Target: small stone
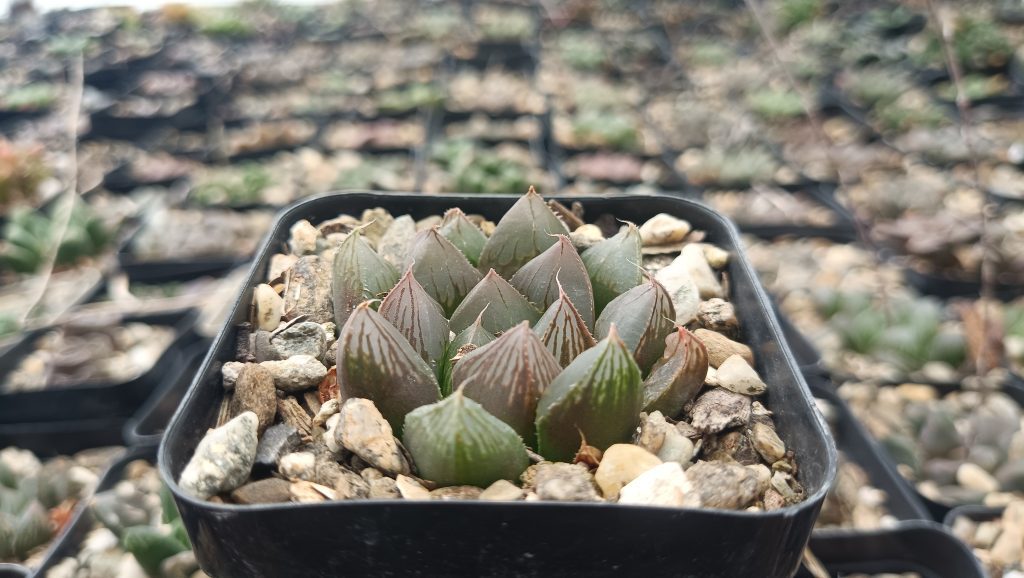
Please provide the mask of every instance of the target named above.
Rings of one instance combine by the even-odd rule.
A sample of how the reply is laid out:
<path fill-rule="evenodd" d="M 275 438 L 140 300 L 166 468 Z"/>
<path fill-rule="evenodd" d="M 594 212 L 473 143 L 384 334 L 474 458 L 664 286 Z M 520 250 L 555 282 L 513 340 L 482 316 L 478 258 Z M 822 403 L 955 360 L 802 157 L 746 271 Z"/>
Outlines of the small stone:
<path fill-rule="evenodd" d="M 451 486 L 436 489 L 430 492 L 432 498 L 440 500 L 472 500 L 479 499 L 482 492 L 481 488 L 473 486 Z"/>
<path fill-rule="evenodd" d="M 787 504 L 794 504 L 800 502 L 803 496 L 803 491 L 791 474 L 781 471 L 775 471 L 772 476 L 770 483 L 772 489 L 780 493 L 786 501 Z"/>
<path fill-rule="evenodd" d="M 767 387 L 753 368 L 739 355 L 730 355 L 716 370 L 716 376 L 719 386 L 739 394 L 754 396 L 764 393 Z"/>
<path fill-rule="evenodd" d="M 935 458 L 927 461 L 922 465 L 922 469 L 923 477 L 939 485 L 948 485 L 956 483 L 956 473 L 963 461 L 952 459 Z"/>
<path fill-rule="evenodd" d="M 408 215 L 401 215 L 393 221 L 379 241 L 377 251 L 380 256 L 400 270 L 405 262 L 408 255 L 408 251 L 416 234 L 416 226 L 414 220 Z"/>
<path fill-rule="evenodd" d="M 339 431 L 338 427 L 341 421 L 341 416 L 337 413 L 328 418 L 325 424 L 326 430 L 322 438 L 328 449 L 333 453 L 337 454 L 343 451 L 344 449 L 339 440 Z"/>
<path fill-rule="evenodd" d="M 1024 461 L 1020 460 L 1013 460 L 1007 462 L 997 470 L 996 477 L 1000 484 L 1001 490 L 1011 492 L 1024 492 Z"/>
<path fill-rule="evenodd" d="M 773 489 L 769 488 L 764 494 L 763 502 L 765 511 L 777 510 L 786 506 L 786 500 L 781 494 Z"/>
<path fill-rule="evenodd" d="M 683 241 L 692 229 L 691 225 L 686 221 L 665 213 L 660 213 L 648 220 L 639 227 L 639 232 L 644 246 L 655 246 L 676 244 Z"/>
<path fill-rule="evenodd" d="M 339 413 L 341 405 L 340 399 L 332 398 L 322 404 L 317 414 L 313 420 L 313 426 L 324 427 L 329 418 Z"/>
<path fill-rule="evenodd" d="M 753 464 L 745 466 L 751 473 L 753 473 L 758 483 L 757 495 L 764 495 L 770 487 L 770 483 L 772 475 L 771 470 L 763 464 Z"/>
<path fill-rule="evenodd" d="M 271 372 L 276 388 L 289 393 L 296 393 L 319 385 L 327 374 L 327 368 L 313 356 L 305 355 L 297 355 L 287 359 L 276 361 L 265 361 L 259 364 Z"/>
<path fill-rule="evenodd" d="M 347 399 L 340 409 L 340 422 L 335 439 L 344 447 L 374 467 L 391 474 L 410 474 L 410 466 L 393 435 L 390 425 L 383 417 L 371 400 L 357 398 Z"/>
<path fill-rule="evenodd" d="M 360 475 L 346 468 L 341 468 L 341 474 L 335 479 L 334 488 L 338 500 L 366 499 L 370 495 L 370 486 Z"/>
<path fill-rule="evenodd" d="M 317 241 L 321 236 L 321 232 L 307 220 L 304 219 L 297 222 L 290 228 L 289 249 L 293 255 L 299 256 L 316 253 Z"/>
<path fill-rule="evenodd" d="M 708 391 L 697 398 L 691 410 L 691 425 L 703 433 L 717 433 L 732 427 L 745 425 L 749 422 L 751 413 L 751 399 L 747 396 L 735 393 L 722 388 L 716 388 Z"/>
<path fill-rule="evenodd" d="M 164 559 L 160 564 L 159 575 L 163 578 L 188 578 L 200 568 L 193 551 L 187 550 L 170 556 Z"/>
<path fill-rule="evenodd" d="M 650 469 L 637 477 L 623 487 L 619 493 L 618 503 L 625 504 L 696 508 L 701 507 L 701 499 L 687 475 L 679 464 L 674 462 L 667 462 Z"/>
<path fill-rule="evenodd" d="M 269 285 L 265 284 L 260 284 L 254 289 L 253 298 L 253 302 L 255 310 L 256 326 L 260 329 L 268 331 L 272 331 L 277 328 L 280 323 L 284 307 L 284 301 L 280 295 Z"/>
<path fill-rule="evenodd" d="M 256 451 L 255 464 L 263 467 L 274 468 L 282 458 L 295 450 L 301 442 L 301 437 L 296 429 L 287 424 L 279 423 L 268 428 L 260 439 Z"/>
<path fill-rule="evenodd" d="M 1011 567 L 1019 565 L 1024 557 L 1024 501 L 1015 501 L 1008 505 L 1002 516 L 1003 530 L 989 552 L 993 563 L 997 567 Z"/>
<path fill-rule="evenodd" d="M 278 352 L 282 359 L 287 359 L 293 356 L 302 355 L 311 356 L 318 359 L 323 355 L 327 342 L 327 336 L 323 326 L 318 323 L 307 321 L 292 325 L 272 338 L 271 342 Z"/>
<path fill-rule="evenodd" d="M 669 424 L 659 410 L 647 415 L 642 415 L 639 435 L 637 439 L 637 445 L 656 455 L 661 461 L 676 461 L 686 466 L 693 457 L 694 445 L 675 425 Z"/>
<path fill-rule="evenodd" d="M 669 265 L 655 272 L 655 278 L 666 290 L 670 296 L 676 316 L 675 320 L 677 324 L 686 325 L 696 318 L 701 302 L 700 291 L 693 277 L 683 262 L 672 261 Z"/>
<path fill-rule="evenodd" d="M 272 361 L 281 360 L 282 357 L 272 342 L 271 338 L 273 334 L 269 331 L 261 330 L 256 330 L 251 334 L 250 339 L 251 349 L 252 356 L 257 363 L 261 363 L 265 361 Z"/>
<path fill-rule="evenodd" d="M 268 282 L 273 282 L 283 275 L 283 273 L 293 266 L 298 259 L 297 255 L 279 253 L 272 256 L 268 268 L 268 273 L 267 278 Z"/>
<path fill-rule="evenodd" d="M 277 411 L 277 400 L 273 377 L 268 370 L 257 364 L 246 364 L 239 373 L 232 397 L 231 410 L 234 416 L 248 411 L 254 413 L 258 419 L 258 434 L 262 434 L 274 421 Z"/>
<path fill-rule="evenodd" d="M 231 361 L 224 363 L 221 368 L 222 378 L 222 384 L 225 390 L 230 390 L 234 388 L 239 373 L 246 364 L 241 362 Z"/>
<path fill-rule="evenodd" d="M 927 414 L 919 435 L 920 445 L 928 456 L 943 457 L 962 446 L 963 442 L 958 431 L 952 414 L 944 408 L 934 407 Z"/>
<path fill-rule="evenodd" d="M 963 487 L 968 489 L 986 493 L 999 491 L 999 484 L 997 480 L 982 468 L 976 464 L 968 462 L 962 464 L 958 469 L 956 475 L 957 483 Z"/>
<path fill-rule="evenodd" d="M 250 474 L 254 461 L 258 442 L 257 438 L 258 418 L 254 412 L 245 412 L 229 421 L 224 425 L 208 432 L 199 443 L 193 456 L 182 472 L 179 481 L 182 490 L 193 496 L 204 500 L 222 492 L 233 490 L 243 484 Z"/>
<path fill-rule="evenodd" d="M 403 499 L 412 500 L 431 500 L 431 494 L 424 486 L 414 479 L 404 475 L 399 474 L 396 478 L 396 487 Z"/>
<path fill-rule="evenodd" d="M 725 297 L 724 291 L 714 271 L 709 264 L 701 247 L 695 244 L 685 245 L 680 254 L 669 267 L 677 264 L 685 269 L 690 275 L 698 289 L 701 299 L 709 299 L 715 297 Z"/>
<path fill-rule="evenodd" d="M 704 460 L 735 462 L 744 465 L 760 463 L 761 459 L 747 435 L 737 429 L 717 434 L 709 434 L 702 439 L 701 453 Z"/>
<path fill-rule="evenodd" d="M 591 247 L 605 239 L 599 227 L 592 224 L 584 224 L 569 234 L 570 239 L 575 248 L 581 252 Z"/>
<path fill-rule="evenodd" d="M 543 463 L 530 467 L 535 469 L 533 476 L 533 482 L 534 490 L 541 500 L 572 501 L 599 501 L 600 498 L 594 486 L 591 475 L 585 466 L 578 464 L 554 463 Z"/>
<path fill-rule="evenodd" d="M 709 366 L 707 373 L 705 377 L 705 385 L 711 387 L 716 387 L 720 386 L 717 374 L 717 369 Z"/>
<path fill-rule="evenodd" d="M 296 452 L 285 455 L 278 461 L 278 470 L 280 474 L 291 480 L 303 480 L 310 481 L 314 479 L 316 462 L 316 456 L 311 452 Z"/>
<path fill-rule="evenodd" d="M 606 499 L 615 500 L 618 496 L 620 489 L 644 472 L 661 464 L 661 460 L 656 456 L 642 447 L 629 444 L 614 444 L 606 450 L 594 476 L 595 481 Z"/>
<path fill-rule="evenodd" d="M 698 310 L 697 317 L 698 322 L 705 328 L 712 331 L 715 331 L 727 336 L 735 336 L 739 328 L 739 323 L 735 313 L 735 309 L 732 303 L 719 298 L 714 298 L 700 303 Z"/>
<path fill-rule="evenodd" d="M 286 480 L 278 478 L 268 478 L 243 485 L 231 492 L 231 499 L 237 503 L 246 504 L 271 503 L 288 502 L 291 498 L 290 489 L 291 483 Z"/>
<path fill-rule="evenodd" d="M 715 245 L 707 243 L 700 243 L 699 245 L 703 252 L 707 263 L 714 269 L 718 270 L 722 269 L 728 264 L 730 257 L 729 252 Z"/>
<path fill-rule="evenodd" d="M 376 248 L 381 238 L 390 227 L 395 218 L 386 210 L 380 207 L 363 210 L 360 220 L 363 226 L 361 230 L 364 237 Z"/>
<path fill-rule="evenodd" d="M 762 423 L 753 423 L 750 430 L 750 439 L 753 446 L 763 459 L 770 464 L 775 462 L 783 458 L 786 452 L 786 448 L 784 443 L 777 434 L 774 428 Z"/>
<path fill-rule="evenodd" d="M 709 507 L 735 510 L 745 508 L 759 497 L 760 483 L 756 474 L 744 466 L 727 463 L 701 461 L 686 470 L 686 475 L 698 492 L 703 506 Z"/>
<path fill-rule="evenodd" d="M 975 444 L 968 451 L 967 461 L 976 464 L 988 472 L 993 472 L 1002 463 L 1005 458 L 1005 453 L 991 446 L 978 444 L 975 438 Z"/>
<path fill-rule="evenodd" d="M 319 323 L 334 322 L 333 302 L 331 296 L 330 261 L 326 259 L 322 262 L 318 255 L 306 255 L 299 258 L 292 267 L 285 272 L 284 307 L 284 311 L 292 317 L 306 315 L 308 321 Z"/>
<path fill-rule="evenodd" d="M 752 351 L 747 345 L 734 341 L 719 333 L 705 329 L 699 328 L 692 333 L 704 344 L 707 350 L 710 365 L 716 369 L 732 355 L 740 355 L 749 365 L 754 366 L 754 359 Z"/>
<path fill-rule="evenodd" d="M 493 483 L 480 494 L 479 499 L 487 501 L 515 501 L 522 500 L 525 494 L 523 490 L 508 480 L 498 480 Z"/>
<path fill-rule="evenodd" d="M 395 480 L 387 477 L 380 477 L 368 481 L 369 489 L 368 497 L 371 499 L 397 499 L 401 498 L 401 494 L 398 489 Z"/>
<path fill-rule="evenodd" d="M 333 489 L 311 482 L 301 481 L 292 482 L 289 489 L 292 501 L 300 503 L 312 503 L 338 499 Z"/>

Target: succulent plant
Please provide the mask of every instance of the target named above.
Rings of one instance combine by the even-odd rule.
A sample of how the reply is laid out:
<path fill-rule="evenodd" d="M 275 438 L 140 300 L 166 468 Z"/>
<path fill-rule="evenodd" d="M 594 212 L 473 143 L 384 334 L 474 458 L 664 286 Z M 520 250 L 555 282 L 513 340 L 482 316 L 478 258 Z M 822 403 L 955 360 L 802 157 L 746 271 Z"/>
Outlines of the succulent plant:
<path fill-rule="evenodd" d="M 747 95 L 746 101 L 751 110 L 763 118 L 770 121 L 781 121 L 801 116 L 804 112 L 803 104 L 798 93 L 789 90 L 769 89 L 755 91 Z"/>
<path fill-rule="evenodd" d="M 824 4 L 823 0 L 783 0 L 777 4 L 777 24 L 782 31 L 789 31 L 799 27 L 810 22 L 822 14 L 824 8 Z"/>
<path fill-rule="evenodd" d="M 244 163 L 237 168 L 233 167 L 224 173 L 214 173 L 206 179 L 195 185 L 191 194 L 192 199 L 196 202 L 203 205 L 227 205 L 236 206 L 241 205 L 256 204 L 262 201 L 263 192 L 272 182 L 270 175 L 261 165 L 254 163 Z"/>
<path fill-rule="evenodd" d="M 15 210 L 4 230 L 4 239 L 0 247 L 0 263 L 19 273 L 33 273 L 43 265 L 56 232 L 54 214 L 48 215 L 28 209 Z M 71 265 L 84 258 L 97 256 L 105 250 L 112 238 L 103 223 L 88 206 L 76 202 L 56 256 L 56 266 Z"/>
<path fill-rule="evenodd" d="M 42 147 L 18 147 L 3 139 L 0 139 L 0 209 L 5 209 L 16 203 L 23 202 L 32 203 L 36 198 L 39 186 L 49 173 L 42 159 Z"/>
<path fill-rule="evenodd" d="M 652 278 L 642 281 L 639 230 L 630 223 L 617 235 L 592 247 L 581 258 L 567 236 L 567 228 L 532 188 L 503 217 L 488 238 L 459 210 L 448 211 L 440 226 L 419 232 L 412 242 L 404 275 L 391 287 L 381 290 L 373 269 L 348 265 L 344 275 L 335 275 L 336 313 L 362 297 L 342 323 L 337 348 L 337 378 L 342 397 L 370 399 L 401 438 L 424 477 L 444 485 L 470 484 L 484 486 L 498 479 L 515 479 L 528 464 L 525 447 L 529 445 L 551 460 L 571 460 L 583 443 L 602 449 L 630 438 L 645 407 L 676 416 L 703 384 L 709 361 L 702 344 L 685 329 L 676 328 L 673 304 L 665 288 Z M 360 264 L 377 261 L 357 230 L 344 241 L 359 249 Z M 597 292 L 601 297 L 600 315 L 594 303 Z M 340 250 L 336 262 L 348 262 Z M 383 296 L 378 312 L 372 307 Z"/>
<path fill-rule="evenodd" d="M 962 67 L 968 71 L 979 71 L 1005 66 L 1013 53 L 1013 47 L 1008 39 L 995 22 L 986 19 L 967 16 L 961 16 L 956 19 L 953 37 L 953 50 Z M 943 67 L 945 60 L 941 41 L 935 33 L 929 30 L 926 34 L 923 50 L 912 55 L 920 64 Z"/>
<path fill-rule="evenodd" d="M 451 188 L 460 192 L 473 193 L 499 193 L 510 190 L 522 190 L 528 186 L 528 167 L 518 160 L 507 156 L 498 151 L 481 147 L 469 139 L 452 139 L 439 144 L 433 152 L 432 158 L 452 176 Z"/>
<path fill-rule="evenodd" d="M 607 147 L 621 151 L 630 151 L 639 148 L 641 138 L 635 122 L 627 113 L 587 106 L 576 112 L 572 120 L 572 134 L 577 146 L 582 148 Z"/>
<path fill-rule="evenodd" d="M 441 106 L 444 100 L 444 93 L 437 85 L 430 83 L 414 83 L 403 87 L 391 89 L 380 94 L 377 99 L 377 105 L 381 112 L 392 114 L 399 114 L 416 110 Z"/>
<path fill-rule="evenodd" d="M 119 484 L 116 488 L 98 493 L 94 497 L 91 509 L 97 520 L 117 536 L 124 551 L 132 554 L 141 567 L 151 576 L 161 576 L 161 565 L 167 558 L 192 549 L 182 521 L 170 493 L 166 487 L 161 487 L 160 494 L 161 517 L 157 526 L 150 516 L 152 495 L 134 484 Z"/>
<path fill-rule="evenodd" d="M 58 96 L 57 90 L 53 85 L 36 83 L 23 86 L 6 92 L 0 96 L 0 108 L 25 112 L 32 112 L 45 110 L 50 108 L 56 103 Z"/>

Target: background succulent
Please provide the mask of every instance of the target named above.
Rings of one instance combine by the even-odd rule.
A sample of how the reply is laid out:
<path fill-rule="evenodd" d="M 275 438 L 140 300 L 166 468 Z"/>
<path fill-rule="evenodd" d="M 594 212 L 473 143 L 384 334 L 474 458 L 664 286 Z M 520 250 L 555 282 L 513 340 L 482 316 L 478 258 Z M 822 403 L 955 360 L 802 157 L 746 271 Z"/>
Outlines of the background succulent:
<path fill-rule="evenodd" d="M 157 577 L 162 576 L 161 565 L 166 559 L 192 548 L 180 516 L 169 491 L 161 486 L 159 490 L 160 519 L 151 519 L 154 508 L 153 503 L 156 498 L 145 484 L 124 482 L 111 489 L 94 495 L 91 511 L 98 521 L 117 536 L 122 549 L 134 556 L 139 565 L 151 576 Z"/>
<path fill-rule="evenodd" d="M 440 227 L 419 232 L 413 241 L 401 280 L 390 273 L 381 279 L 378 258 L 356 231 L 345 240 L 334 259 L 335 312 L 341 314 L 337 359 L 338 384 L 343 397 L 371 399 L 404 442 L 424 478 L 446 485 L 487 485 L 499 479 L 515 479 L 527 465 L 525 444 L 552 460 L 571 460 L 583 442 L 600 449 L 629 440 L 646 406 L 674 415 L 695 395 L 707 372 L 708 360 L 701 343 L 671 321 L 676 317 L 670 296 L 657 280 L 641 277 L 639 232 L 632 224 L 580 255 L 567 236 L 569 230 L 532 188 L 505 214 L 488 238 L 457 208 L 447 212 Z"/>
<path fill-rule="evenodd" d="M 5 209 L 16 203 L 22 202 L 33 203 L 38 193 L 38 188 L 49 172 L 43 161 L 41 147 L 18 147 L 0 138 L 0 207 Z"/>
<path fill-rule="evenodd" d="M 3 243 L 0 247 L 0 261 L 8 268 L 19 273 L 34 273 L 42 266 L 54 240 L 55 230 L 55 211 L 46 214 L 28 209 L 21 209 L 14 212 L 5 227 Z M 76 202 L 57 254 L 56 265 L 71 265 L 85 258 L 97 256 L 105 250 L 112 237 L 100 218 L 86 205 Z"/>

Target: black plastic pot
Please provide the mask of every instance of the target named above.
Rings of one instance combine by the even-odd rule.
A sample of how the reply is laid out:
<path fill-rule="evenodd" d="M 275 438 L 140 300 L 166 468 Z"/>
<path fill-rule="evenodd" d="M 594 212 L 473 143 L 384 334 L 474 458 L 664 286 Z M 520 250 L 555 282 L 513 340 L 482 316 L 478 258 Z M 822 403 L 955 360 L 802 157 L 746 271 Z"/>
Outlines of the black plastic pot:
<path fill-rule="evenodd" d="M 168 374 L 161 385 L 138 411 L 125 424 L 123 430 L 124 443 L 128 446 L 155 446 L 159 444 L 168 423 L 179 405 L 209 349 L 210 343 L 204 339 L 188 347 L 182 356 L 180 365 Z"/>
<path fill-rule="evenodd" d="M 951 278 L 937 274 L 920 272 L 911 266 L 903 266 L 904 277 L 909 284 L 922 294 L 935 296 L 941 299 L 948 299 L 956 297 L 968 297 L 981 295 L 981 281 Z M 1010 301 L 1024 295 L 1024 284 L 1012 285 L 996 282 L 994 289 L 994 293 L 997 298 L 1004 301 Z"/>
<path fill-rule="evenodd" d="M 901 520 L 931 520 L 932 516 L 911 484 L 900 475 L 892 461 L 837 394 L 832 383 L 826 379 L 807 376 L 815 397 L 826 400 L 835 411 L 835 421 L 832 425 L 832 430 L 838 450 L 863 469 L 870 479 L 871 485 L 885 492 L 887 496 L 885 508 L 895 517 Z M 821 531 L 839 531 L 844 529 L 836 528 Z"/>
<path fill-rule="evenodd" d="M 924 578 L 986 578 L 985 573 L 969 548 L 941 526 L 933 522 L 912 521 L 901 523 L 898 527 L 870 532 L 836 532 L 828 531 L 816 532 L 810 542 L 810 550 L 826 567 L 831 575 L 839 577 L 851 573 L 874 574 L 893 574 L 913 572 Z M 802 569 L 798 576 L 802 578 L 809 578 L 812 574 Z"/>
<path fill-rule="evenodd" d="M 0 564 L 0 578 L 20 578 L 29 576 L 31 572 L 29 569 L 19 565 L 13 564 Z"/>
<path fill-rule="evenodd" d="M 35 576 L 45 577 L 47 572 L 64 559 L 70 557 L 75 557 L 79 551 L 85 538 L 94 527 L 95 520 L 89 507 L 90 500 L 83 500 L 72 519 L 54 544 L 49 549 L 40 566 L 35 572 Z M 152 462 L 156 459 L 155 448 L 151 447 L 131 448 L 112 464 L 103 474 L 94 491 L 98 493 L 114 488 L 121 480 L 126 466 L 132 462 L 141 459 Z"/>
<path fill-rule="evenodd" d="M 785 314 L 781 312 L 773 299 L 773 308 L 777 316 L 782 333 L 802 372 L 807 379 L 811 382 L 811 376 L 828 377 L 829 371 L 825 366 L 820 353 L 807 339 L 800 330 L 796 328 Z M 830 386 L 831 381 L 827 381 Z"/>
<path fill-rule="evenodd" d="M 942 524 L 951 529 L 958 518 L 964 517 L 976 522 L 989 521 L 994 520 L 1002 516 L 1005 508 L 1001 507 L 994 507 L 979 505 L 970 505 L 953 508 L 945 517 Z"/>
<path fill-rule="evenodd" d="M 187 311 L 125 318 L 122 322 L 138 322 L 175 327 L 175 338 L 152 367 L 126 382 L 116 383 L 97 381 L 71 386 L 33 391 L 11 393 L 0 395 L 0 424 L 17 424 L 74 420 L 127 418 L 142 404 L 165 375 L 180 364 L 182 347 L 195 339 L 193 331 L 196 315 L 195 311 Z M 36 338 L 53 328 L 43 328 L 30 333 L 27 338 L 0 358 L 0 383 L 13 370 L 22 359 L 34 349 Z"/>
<path fill-rule="evenodd" d="M 15 424 L 0 424 L 0 448 L 12 446 L 28 450 L 42 458 L 60 455 L 69 455 L 85 449 L 109 446 L 118 446 L 123 444 L 121 433 L 126 420 L 122 418 L 101 418 L 97 419 Z"/>
<path fill-rule="evenodd" d="M 678 215 L 708 233 L 708 239 L 734 254 L 728 266 L 732 296 L 761 375 L 772 385 L 766 403 L 775 412 L 780 435 L 799 458 L 801 482 L 808 491 L 805 503 L 773 512 L 694 510 L 600 504 L 540 502 L 519 503 L 376 501 L 339 501 L 314 504 L 277 504 L 242 506 L 199 501 L 181 491 L 175 482 L 214 419 L 223 394 L 219 371 L 221 363 L 234 359 L 236 326 L 247 319 L 252 287 L 263 279 L 270 256 L 286 241 L 291 224 L 305 218 L 315 224 L 343 213 L 357 214 L 376 206 L 418 218 L 441 214 L 452 206 L 496 220 L 518 199 L 513 196 L 418 195 L 357 192 L 329 194 L 304 201 L 281 213 L 257 255 L 245 287 L 167 431 L 160 450 L 161 475 L 171 488 L 204 571 L 222 578 L 241 576 L 333 576 L 343 572 L 355 575 L 456 575 L 501 576 L 558 575 L 786 576 L 794 573 L 836 467 L 836 452 L 823 421 L 784 341 L 766 295 L 744 255 L 735 228 L 724 218 L 698 203 L 664 195 L 611 195 L 603 197 L 563 197 L 558 200 L 582 202 L 591 220 L 604 213 L 639 223 L 660 212 Z"/>

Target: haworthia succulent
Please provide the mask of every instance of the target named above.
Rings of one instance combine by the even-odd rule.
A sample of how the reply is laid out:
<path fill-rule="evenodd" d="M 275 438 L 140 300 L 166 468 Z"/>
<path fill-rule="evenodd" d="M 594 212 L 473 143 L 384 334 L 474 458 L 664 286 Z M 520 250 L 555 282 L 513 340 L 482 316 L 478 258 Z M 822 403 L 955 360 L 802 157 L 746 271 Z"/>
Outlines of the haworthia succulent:
<path fill-rule="evenodd" d="M 529 459 L 523 442 L 512 428 L 486 411 L 482 406 L 458 390 L 445 400 L 413 410 L 406 418 L 406 426 L 402 440 L 411 455 L 421 477 L 433 481 L 442 486 L 457 485 L 487 486 L 500 479 L 516 480 L 529 464 Z"/>
<path fill-rule="evenodd" d="M 608 335 L 612 326 L 616 327 L 622 339 L 631 350 L 641 370 L 645 373 L 661 356 L 665 347 L 665 339 L 674 327 L 675 312 L 669 295 L 662 285 L 650 277 L 648 282 L 630 289 L 609 303 L 596 322 L 595 334 L 599 339 Z"/>
<path fill-rule="evenodd" d="M 135 526 L 127 529 L 122 538 L 122 544 L 125 550 L 133 555 L 145 571 L 152 576 L 159 576 L 162 562 L 173 555 L 188 550 L 188 546 L 172 535 L 165 534 L 156 528 L 149 526 Z"/>
<path fill-rule="evenodd" d="M 536 405 L 542 393 L 561 370 L 559 364 L 531 329 L 528 323 L 523 322 L 505 333 L 494 341 L 467 354 L 455 365 L 453 373 L 453 388 L 462 389 L 466 396 L 478 402 L 490 413 L 509 425 L 529 444 L 533 445 Z"/>
<path fill-rule="evenodd" d="M 460 356 L 495 340 L 495 336 L 482 327 L 482 312 L 472 325 L 458 333 L 448 346 L 445 357 L 440 365 L 439 377 L 442 393 L 446 395 L 452 392 L 452 368 Z"/>
<path fill-rule="evenodd" d="M 563 368 L 567 366 L 580 354 L 597 343 L 580 315 L 564 291 L 559 287 L 560 295 L 558 300 L 551 304 L 535 325 L 534 330 L 546 347 Z"/>
<path fill-rule="evenodd" d="M 629 222 L 625 229 L 609 239 L 606 239 L 583 252 L 581 258 L 589 274 L 592 285 L 596 311 L 599 316 L 604 309 L 613 299 L 642 282 L 641 267 L 641 238 L 637 227 Z"/>
<path fill-rule="evenodd" d="M 654 365 L 643 385 L 644 395 L 644 412 L 660 411 L 664 416 L 673 417 L 679 414 L 685 404 L 694 398 L 704 384 L 709 365 L 707 352 L 703 343 L 685 328 L 679 326 L 676 331 L 669 334 L 665 341 L 665 350 L 661 358 Z"/>
<path fill-rule="evenodd" d="M 468 261 L 475 267 L 479 264 L 480 256 L 487 241 L 487 237 L 477 226 L 468 219 L 461 209 L 453 208 L 446 212 L 440 225 L 439 232 L 464 254 Z"/>
<path fill-rule="evenodd" d="M 479 266 L 482 270 L 493 269 L 505 278 L 509 278 L 522 266 L 556 242 L 555 234 L 568 234 L 566 227 L 554 214 L 532 186 L 529 191 L 515 203 L 501 219 L 485 245 L 481 254 Z"/>
<path fill-rule="evenodd" d="M 511 278 L 510 283 L 541 310 L 545 310 L 559 298 L 560 293 L 559 282 L 588 328 L 593 328 L 595 317 L 593 291 L 588 273 L 578 253 L 567 236 L 558 234 L 556 243 L 526 264 Z"/>
<path fill-rule="evenodd" d="M 398 273 L 393 266 L 377 254 L 363 238 L 359 230 L 355 230 L 348 235 L 338 248 L 333 261 L 331 284 L 336 323 L 339 328 L 344 324 L 355 307 L 366 300 L 373 299 L 390 290 L 398 280 Z"/>
<path fill-rule="evenodd" d="M 567 461 L 572 460 L 584 437 L 588 445 L 604 450 L 612 444 L 629 441 L 637 423 L 642 404 L 642 387 L 640 371 L 630 352 L 613 327 L 608 336 L 595 346 L 580 355 L 560 373 L 544 392 L 538 405 L 536 422 L 538 439 L 538 452 L 549 460 Z"/>
<path fill-rule="evenodd" d="M 448 322 L 440 305 L 429 295 L 415 278 L 410 268 L 403 276 L 379 306 L 379 313 L 400 331 L 424 360 L 433 365 L 443 359 L 450 334 Z"/>
<path fill-rule="evenodd" d="M 343 399 L 358 397 L 372 400 L 396 432 L 400 432 L 407 413 L 417 407 L 437 401 L 440 397 L 439 385 L 433 371 L 399 331 L 366 303 L 362 303 L 353 312 L 338 338 L 336 359 L 338 384 Z"/>
<path fill-rule="evenodd" d="M 453 331 L 459 332 L 471 325 L 479 316 L 484 329 L 494 334 L 498 334 L 525 320 L 532 324 L 539 319 L 541 312 L 535 307 L 511 285 L 492 269 L 470 292 L 452 315 L 450 321 L 450 326 Z"/>
<path fill-rule="evenodd" d="M 412 244 L 405 266 L 412 268 L 413 274 L 429 295 L 440 304 L 446 315 L 451 315 L 470 291 L 481 279 L 480 273 L 473 267 L 460 250 L 434 228 L 419 232 Z"/>

